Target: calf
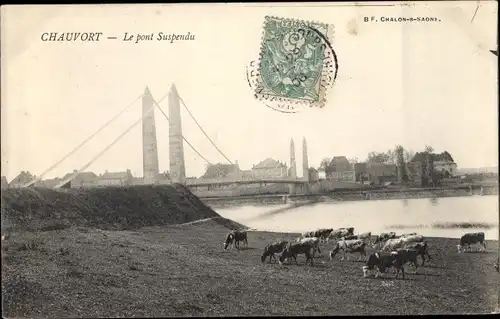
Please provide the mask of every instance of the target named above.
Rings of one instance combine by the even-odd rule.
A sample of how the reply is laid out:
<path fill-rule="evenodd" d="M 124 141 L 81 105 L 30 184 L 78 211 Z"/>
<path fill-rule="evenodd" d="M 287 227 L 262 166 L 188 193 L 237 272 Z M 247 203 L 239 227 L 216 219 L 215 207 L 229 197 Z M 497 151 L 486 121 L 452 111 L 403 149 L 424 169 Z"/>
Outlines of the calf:
<path fill-rule="evenodd" d="M 306 258 L 306 265 L 309 260 L 312 267 L 313 263 L 315 248 L 312 242 L 300 242 L 298 243 L 294 243 L 289 246 L 283 250 L 283 252 L 279 258 L 280 265 L 282 265 L 283 261 L 288 258 L 292 257 L 295 261 L 298 266 L 297 255 L 301 254 L 305 254 Z"/>
<path fill-rule="evenodd" d="M 266 246 L 262 255 L 261 258 L 263 264 L 268 255 L 269 257 L 269 262 L 270 264 L 273 257 L 276 262 L 277 260 L 275 254 L 281 254 L 288 244 L 288 242 L 283 240 L 283 241 L 276 242 Z"/>
<path fill-rule="evenodd" d="M 239 250 L 240 246 L 239 245 L 240 242 L 243 242 L 246 247 L 248 247 L 247 234 L 247 232 L 245 231 L 234 230 L 227 234 L 226 239 L 224 243 L 224 249 L 229 249 L 227 248 L 233 246 L 235 247 Z"/>
<path fill-rule="evenodd" d="M 360 256 L 358 260 L 359 260 L 363 257 L 366 257 L 366 243 L 362 240 L 357 239 L 355 240 L 341 240 L 336 243 L 333 250 L 330 252 L 329 256 L 329 260 L 332 260 L 337 253 L 341 250 L 342 250 L 344 254 L 341 260 L 342 260 L 347 256 L 347 260 L 349 260 L 349 254 L 348 256 L 347 253 L 360 253 Z"/>
<path fill-rule="evenodd" d="M 470 252 L 470 246 L 475 244 L 479 244 L 482 245 L 481 251 L 484 251 L 486 248 L 485 237 L 484 232 L 480 232 L 476 233 L 467 233 L 461 237 L 459 246 L 457 244 L 458 253 L 464 252 L 466 248 L 468 248 Z"/>
<path fill-rule="evenodd" d="M 424 266 L 425 260 L 425 256 L 427 256 L 429 262 L 431 259 L 431 258 L 428 252 L 428 246 L 427 242 L 423 242 L 411 243 L 404 245 L 404 248 L 409 249 L 413 249 L 417 251 L 419 256 L 421 256 L 422 260 L 421 266 Z"/>

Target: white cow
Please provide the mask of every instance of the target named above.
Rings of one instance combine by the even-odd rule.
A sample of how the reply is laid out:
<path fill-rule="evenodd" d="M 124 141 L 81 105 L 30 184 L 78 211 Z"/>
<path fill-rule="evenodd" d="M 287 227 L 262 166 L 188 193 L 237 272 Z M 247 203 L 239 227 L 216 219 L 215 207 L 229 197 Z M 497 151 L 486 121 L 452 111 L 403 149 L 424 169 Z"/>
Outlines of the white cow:
<path fill-rule="evenodd" d="M 393 251 L 400 248 L 404 247 L 404 246 L 412 243 L 421 242 L 423 241 L 423 236 L 421 235 L 415 235 L 411 236 L 400 238 L 391 239 L 387 240 L 382 249 L 382 251 L 387 251 L 385 252 Z"/>

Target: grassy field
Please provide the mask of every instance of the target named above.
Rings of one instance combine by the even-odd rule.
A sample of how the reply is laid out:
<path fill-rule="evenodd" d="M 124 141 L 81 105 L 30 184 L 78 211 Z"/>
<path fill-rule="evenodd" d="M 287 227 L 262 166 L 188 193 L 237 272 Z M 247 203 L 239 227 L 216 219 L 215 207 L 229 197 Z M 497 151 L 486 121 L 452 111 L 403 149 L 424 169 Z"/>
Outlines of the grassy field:
<path fill-rule="evenodd" d="M 364 315 L 385 314 L 396 315 L 470 313 L 492 313 L 499 304 L 500 274 L 495 271 L 493 265 L 496 258 L 497 243 L 489 240 L 487 252 L 457 254 L 456 249 L 457 239 L 429 238 L 430 254 L 434 259 L 415 274 L 408 266 L 407 279 L 394 280 L 391 272 L 382 279 L 362 278 L 361 262 L 341 261 L 339 256 L 329 262 L 325 255 L 330 245 L 322 244 L 323 257 L 316 257 L 314 267 L 304 265 L 304 255 L 298 257 L 299 265 L 284 265 L 261 263 L 260 256 L 265 245 L 278 239 L 292 240 L 298 235 L 258 232 L 249 232 L 249 248 L 241 251 L 224 251 L 222 245 L 227 229 L 212 220 L 188 225 L 152 227 L 135 230 L 103 230 L 73 227 L 59 230 L 28 232 L 24 231 L 13 235 L 2 247 L 2 293 L 4 301 L 3 313 L 4 317 L 107 317 L 259 315 Z"/>

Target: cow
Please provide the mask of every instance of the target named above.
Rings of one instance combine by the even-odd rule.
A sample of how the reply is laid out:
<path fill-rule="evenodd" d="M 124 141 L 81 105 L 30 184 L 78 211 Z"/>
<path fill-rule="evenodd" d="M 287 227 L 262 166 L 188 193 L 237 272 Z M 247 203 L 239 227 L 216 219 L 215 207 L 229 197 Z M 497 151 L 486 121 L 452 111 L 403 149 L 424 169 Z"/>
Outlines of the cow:
<path fill-rule="evenodd" d="M 378 245 L 383 245 L 387 240 L 396 238 L 396 233 L 392 232 L 388 233 L 382 233 L 376 237 L 374 241 L 372 246 L 375 248 Z"/>
<path fill-rule="evenodd" d="M 411 243 L 409 243 L 403 246 L 403 248 L 408 249 L 412 249 L 417 250 L 419 255 L 421 256 L 422 260 L 421 266 L 423 266 L 425 262 L 425 256 L 427 256 L 429 262 L 431 259 L 431 258 L 428 252 L 428 245 L 426 241 L 423 242 Z"/>
<path fill-rule="evenodd" d="M 366 243 L 362 240 L 356 239 L 354 240 L 341 240 L 336 243 L 333 250 L 329 254 L 329 260 L 332 260 L 337 253 L 342 250 L 344 254 L 341 260 L 343 260 L 347 255 L 347 260 L 349 260 L 349 256 L 348 253 L 352 254 L 353 253 L 360 253 L 359 261 L 362 257 L 366 257 Z"/>
<path fill-rule="evenodd" d="M 470 251 L 470 246 L 473 245 L 478 244 L 482 245 L 481 251 L 484 251 L 486 248 L 485 237 L 484 232 L 479 232 L 475 233 L 467 233 L 462 236 L 460 240 L 460 244 L 458 246 L 457 244 L 458 253 L 464 252 L 467 247 Z"/>
<path fill-rule="evenodd" d="M 321 254 L 320 245 L 320 239 L 316 237 L 311 237 L 309 238 L 304 238 L 300 239 L 299 243 L 305 243 L 307 242 L 312 244 L 316 253 L 316 251 L 320 254 Z"/>
<path fill-rule="evenodd" d="M 341 239 L 342 237 L 353 236 L 354 234 L 354 228 L 352 227 L 348 228 L 342 228 L 335 230 L 331 231 L 326 241 L 333 240 Z"/>
<path fill-rule="evenodd" d="M 327 239 L 330 234 L 333 230 L 332 228 L 327 228 L 329 229 L 324 228 L 322 229 L 318 229 L 314 231 L 310 231 L 302 233 L 300 237 L 297 240 L 298 243 L 302 238 L 310 238 L 315 237 L 320 239 L 320 241 L 325 240 Z"/>
<path fill-rule="evenodd" d="M 381 250 L 384 251 L 392 251 L 401 248 L 405 245 L 412 243 L 421 242 L 423 241 L 423 236 L 421 235 L 416 235 L 414 236 L 407 237 L 401 238 L 396 238 L 387 240 Z"/>
<path fill-rule="evenodd" d="M 371 240 L 372 236 L 371 232 L 363 232 L 365 233 L 358 234 L 358 239 L 361 239 L 369 244 L 371 244 L 372 238 Z"/>
<path fill-rule="evenodd" d="M 366 264 L 363 268 L 364 277 L 367 277 L 367 272 L 372 269 L 377 268 L 377 272 L 376 277 L 386 272 L 387 269 L 392 268 L 397 270 L 396 279 L 398 278 L 400 270 L 402 273 L 402 278 L 405 279 L 404 268 L 404 264 L 409 261 L 416 261 L 417 251 L 412 250 L 408 249 L 408 250 L 402 249 L 404 250 L 393 251 L 389 253 L 378 252 L 374 253 L 369 256 Z"/>
<path fill-rule="evenodd" d="M 239 250 L 240 246 L 239 245 L 240 241 L 244 243 L 245 247 L 248 247 L 247 235 L 246 231 L 233 230 L 227 234 L 226 239 L 224 243 L 224 249 L 228 249 L 228 247 L 234 246 L 235 247 Z"/>
<path fill-rule="evenodd" d="M 268 255 L 269 257 L 269 262 L 270 264 L 273 257 L 276 262 L 277 260 L 274 254 L 279 254 L 283 252 L 283 250 L 287 247 L 288 243 L 287 241 L 283 240 L 284 241 L 275 242 L 271 244 L 266 246 L 262 255 L 261 258 L 263 264 L 266 259 Z"/>
<path fill-rule="evenodd" d="M 313 266 L 313 262 L 315 249 L 314 244 L 310 241 L 304 241 L 306 242 L 293 243 L 284 249 L 283 252 L 279 258 L 279 264 L 282 265 L 285 259 L 289 259 L 291 256 L 295 261 L 298 266 L 297 255 L 301 254 L 305 254 L 306 258 L 306 265 L 309 260 L 312 267 Z"/>
<path fill-rule="evenodd" d="M 325 229 L 320 229 L 316 232 L 316 236 L 314 237 L 318 237 L 322 242 L 326 242 L 330 234 L 331 234 L 333 230 L 332 228 L 329 228 Z"/>

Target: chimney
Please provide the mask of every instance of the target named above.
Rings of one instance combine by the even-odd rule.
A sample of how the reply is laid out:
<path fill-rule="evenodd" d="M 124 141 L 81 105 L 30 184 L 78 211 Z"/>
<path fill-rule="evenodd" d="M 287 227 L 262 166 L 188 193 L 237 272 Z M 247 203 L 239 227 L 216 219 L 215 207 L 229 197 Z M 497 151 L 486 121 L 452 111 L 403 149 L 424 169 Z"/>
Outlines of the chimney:
<path fill-rule="evenodd" d="M 238 164 L 238 160 L 234 160 L 236 161 L 234 162 L 236 166 L 240 166 Z"/>

